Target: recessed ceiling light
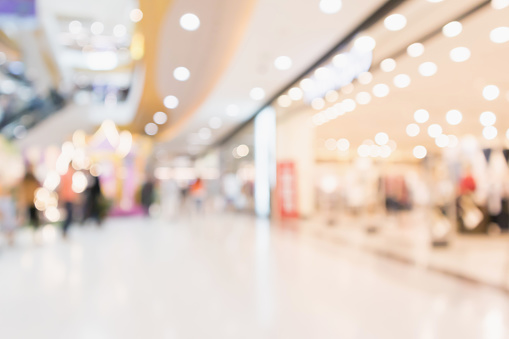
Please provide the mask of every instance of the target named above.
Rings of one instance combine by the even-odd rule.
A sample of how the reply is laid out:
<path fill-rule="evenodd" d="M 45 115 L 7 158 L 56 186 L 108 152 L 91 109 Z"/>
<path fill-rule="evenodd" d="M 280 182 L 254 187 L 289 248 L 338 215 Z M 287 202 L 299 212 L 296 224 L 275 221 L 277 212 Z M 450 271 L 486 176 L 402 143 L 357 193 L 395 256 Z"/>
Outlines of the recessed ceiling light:
<path fill-rule="evenodd" d="M 163 112 L 156 112 L 153 117 L 154 122 L 159 125 L 165 124 L 167 122 L 168 118 L 167 114 Z"/>
<path fill-rule="evenodd" d="M 210 128 L 214 129 L 218 129 L 222 127 L 222 120 L 218 117 L 213 117 L 209 120 L 209 124 Z"/>
<path fill-rule="evenodd" d="M 406 127 L 406 132 L 408 136 L 413 137 L 417 136 L 420 132 L 420 129 L 418 125 L 414 123 L 410 124 Z"/>
<path fill-rule="evenodd" d="M 138 10 L 137 8 L 132 10 L 131 9 L 130 16 L 131 21 L 135 22 L 136 23 L 142 20 L 143 16 L 143 12 L 139 9 Z"/>
<path fill-rule="evenodd" d="M 335 67 L 339 68 L 343 68 L 348 65 L 348 55 L 344 53 L 341 53 L 337 55 L 332 60 Z"/>
<path fill-rule="evenodd" d="M 292 66 L 292 60 L 290 57 L 286 56 L 280 56 L 276 58 L 274 62 L 275 67 L 279 70 L 287 70 L 291 68 Z"/>
<path fill-rule="evenodd" d="M 401 14 L 392 14 L 385 18 L 384 23 L 385 26 L 388 30 L 393 31 L 398 31 L 402 29 L 406 26 L 407 22 L 407 20 L 405 16 Z"/>
<path fill-rule="evenodd" d="M 182 28 L 188 31 L 193 31 L 197 30 L 200 26 L 200 20 L 198 16 L 192 13 L 187 13 L 183 15 L 182 15 L 180 19 L 180 24 Z"/>
<path fill-rule="evenodd" d="M 336 146 L 339 151 L 343 151 L 344 152 L 348 150 L 350 146 L 350 142 L 346 139 L 344 138 L 342 138 L 337 141 Z"/>
<path fill-rule="evenodd" d="M 331 90 L 327 92 L 325 97 L 326 101 L 332 103 L 336 102 L 339 98 L 339 95 L 337 91 L 335 90 Z"/>
<path fill-rule="evenodd" d="M 179 81 L 186 81 L 189 79 L 190 75 L 190 71 L 185 67 L 178 67 L 174 70 L 173 74 L 175 79 Z"/>
<path fill-rule="evenodd" d="M 313 109 L 318 110 L 323 109 L 325 105 L 325 101 L 321 98 L 316 98 L 312 100 L 311 105 Z"/>
<path fill-rule="evenodd" d="M 145 127 L 145 133 L 150 136 L 157 134 L 158 130 L 158 126 L 154 123 L 147 123 Z"/>
<path fill-rule="evenodd" d="M 449 144 L 450 139 L 449 138 L 447 135 L 442 134 L 435 138 L 435 143 L 438 147 L 443 148 L 447 147 Z"/>
<path fill-rule="evenodd" d="M 443 132 L 443 130 L 441 126 L 437 124 L 433 124 L 428 127 L 428 135 L 433 138 L 435 138 L 442 134 Z"/>
<path fill-rule="evenodd" d="M 429 113 L 427 110 L 423 109 L 418 109 L 414 114 L 414 118 L 416 122 L 420 123 L 424 123 L 428 121 L 429 119 Z"/>
<path fill-rule="evenodd" d="M 437 71 L 437 66 L 435 63 L 431 62 L 423 62 L 419 67 L 419 73 L 423 76 L 430 77 L 428 76 L 433 76 Z"/>
<path fill-rule="evenodd" d="M 306 79 L 301 80 L 299 84 L 301 89 L 304 91 L 310 91 L 314 89 L 315 87 L 315 83 L 312 79 L 308 78 L 304 78 Z"/>
<path fill-rule="evenodd" d="M 493 29 L 490 33 L 490 38 L 492 42 L 502 44 L 500 43 L 505 43 L 509 41 L 509 27 L 500 27 Z"/>
<path fill-rule="evenodd" d="M 505 8 L 509 6 L 509 0 L 491 0 L 491 4 L 492 8 L 496 9 L 498 9 L 496 10 Z"/>
<path fill-rule="evenodd" d="M 381 98 L 386 96 L 388 95 L 390 91 L 389 87 L 385 84 L 378 84 L 373 87 L 373 94 L 377 97 Z"/>
<path fill-rule="evenodd" d="M 399 88 L 405 88 L 409 86 L 411 82 L 411 78 L 406 74 L 400 74 L 396 76 L 395 76 L 393 81 L 395 86 Z"/>
<path fill-rule="evenodd" d="M 457 62 L 462 62 L 466 61 L 470 58 L 471 54 L 470 50 L 468 48 L 464 47 L 459 47 L 452 49 L 449 54 L 452 61 Z"/>
<path fill-rule="evenodd" d="M 489 86 L 485 86 L 483 90 L 483 96 L 486 100 L 491 101 L 492 101 L 498 98 L 500 94 L 500 92 L 499 88 L 495 85 L 487 85 Z"/>
<path fill-rule="evenodd" d="M 232 117 L 237 116 L 240 112 L 240 107 L 234 104 L 231 104 L 226 107 L 226 113 L 227 115 Z"/>
<path fill-rule="evenodd" d="M 376 47 L 376 43 L 375 39 L 369 36 L 362 36 L 358 38 L 357 38 L 354 43 L 354 47 L 358 50 L 363 52 L 367 52 L 371 51 Z"/>
<path fill-rule="evenodd" d="M 69 23 L 69 32 L 73 34 L 78 34 L 81 32 L 82 28 L 82 24 L 80 21 L 74 20 Z"/>
<path fill-rule="evenodd" d="M 389 136 L 385 133 L 383 132 L 379 132 L 375 137 L 375 141 L 378 145 L 382 146 L 387 144 L 389 140 Z"/>
<path fill-rule="evenodd" d="M 114 36 L 119 37 L 124 37 L 127 33 L 127 29 L 124 25 L 120 24 L 118 24 L 114 26 L 113 32 Z"/>
<path fill-rule="evenodd" d="M 349 98 L 342 101 L 341 104 L 342 109 L 346 112 L 351 112 L 355 110 L 356 106 L 357 106 L 355 101 L 354 100 Z"/>
<path fill-rule="evenodd" d="M 179 103 L 179 102 L 178 98 L 172 95 L 171 95 L 164 97 L 164 106 L 169 109 L 174 109 L 178 107 Z"/>
<path fill-rule="evenodd" d="M 363 72 L 359 74 L 358 79 L 359 83 L 362 84 L 366 85 L 372 82 L 373 77 L 372 73 L 368 72 Z"/>
<path fill-rule="evenodd" d="M 380 65 L 381 69 L 385 72 L 389 72 L 393 71 L 396 67 L 396 62 L 395 60 L 391 58 L 386 58 L 388 59 L 383 60 Z"/>
<path fill-rule="evenodd" d="M 200 129 L 198 133 L 199 137 L 203 140 L 209 140 L 211 138 L 212 134 L 211 130 L 208 128 L 204 127 Z"/>
<path fill-rule="evenodd" d="M 454 37 L 459 35 L 462 31 L 463 27 L 461 23 L 457 21 L 452 21 L 447 24 L 442 28 L 442 32 L 444 36 L 449 37 Z"/>
<path fill-rule="evenodd" d="M 288 94 L 292 100 L 297 101 L 302 99 L 303 97 L 303 93 L 301 89 L 297 87 L 294 87 L 289 90 Z"/>
<path fill-rule="evenodd" d="M 480 123 L 484 126 L 486 127 L 491 126 L 495 124 L 497 119 L 495 114 L 493 112 L 487 111 L 485 112 L 483 112 L 480 116 Z"/>
<path fill-rule="evenodd" d="M 418 159 L 422 159 L 426 157 L 427 153 L 427 149 L 423 146 L 419 146 L 421 145 L 414 147 L 413 152 L 414 157 Z"/>
<path fill-rule="evenodd" d="M 321 0 L 319 4 L 319 7 L 322 12 L 326 14 L 334 14 L 340 11 L 342 7 L 342 1 L 340 0 Z"/>
<path fill-rule="evenodd" d="M 99 35 L 103 33 L 104 29 L 104 24 L 100 22 L 94 22 L 91 26 L 91 33 L 95 35 Z"/>
<path fill-rule="evenodd" d="M 407 54 L 412 57 L 417 57 L 421 56 L 424 52 L 424 45 L 420 43 L 413 43 L 407 47 Z"/>
<path fill-rule="evenodd" d="M 498 130 L 493 126 L 487 126 L 486 128 L 485 126 L 482 133 L 484 138 L 488 140 L 492 140 L 496 138 L 498 134 Z"/>
<path fill-rule="evenodd" d="M 361 105 L 366 105 L 370 103 L 372 98 L 371 99 L 371 95 L 367 92 L 364 91 L 362 92 L 357 93 L 356 98 L 357 103 L 358 103 Z"/>
<path fill-rule="evenodd" d="M 250 97 L 254 100 L 259 101 L 264 99 L 265 97 L 265 92 L 262 88 L 258 87 L 254 87 L 250 92 Z"/>
<path fill-rule="evenodd" d="M 446 121 L 451 125 L 457 125 L 461 123 L 463 117 L 461 112 L 457 110 L 451 110 L 447 112 L 446 117 Z"/>

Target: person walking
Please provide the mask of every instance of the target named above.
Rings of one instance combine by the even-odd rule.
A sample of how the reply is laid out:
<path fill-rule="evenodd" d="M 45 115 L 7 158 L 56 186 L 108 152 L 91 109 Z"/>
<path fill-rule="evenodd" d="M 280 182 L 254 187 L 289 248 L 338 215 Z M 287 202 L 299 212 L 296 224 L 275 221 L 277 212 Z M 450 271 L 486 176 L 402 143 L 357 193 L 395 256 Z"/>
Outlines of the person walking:
<path fill-rule="evenodd" d="M 35 199 L 36 191 L 41 187 L 38 181 L 35 177 L 31 169 L 29 169 L 26 173 L 24 178 L 21 183 L 20 187 L 20 191 L 21 205 L 25 208 L 27 213 L 29 217 L 29 224 L 33 227 L 36 232 L 40 225 L 39 213 L 35 205 Z"/>
<path fill-rule="evenodd" d="M 73 217 L 74 213 L 75 204 L 78 198 L 78 194 L 73 191 L 72 186 L 72 181 L 73 175 L 75 172 L 70 166 L 67 173 L 62 176 L 61 177 L 59 195 L 61 201 L 65 209 L 66 213 L 66 217 L 62 225 L 62 235 L 64 239 L 67 239 L 68 233 L 69 228 L 72 223 L 74 219 Z"/>

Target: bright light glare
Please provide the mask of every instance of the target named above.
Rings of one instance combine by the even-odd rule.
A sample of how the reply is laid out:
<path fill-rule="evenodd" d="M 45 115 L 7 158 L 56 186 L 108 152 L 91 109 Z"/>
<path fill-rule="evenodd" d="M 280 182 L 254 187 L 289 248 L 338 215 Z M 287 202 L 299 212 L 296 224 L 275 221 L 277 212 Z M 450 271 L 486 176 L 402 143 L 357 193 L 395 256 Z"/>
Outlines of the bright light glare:
<path fill-rule="evenodd" d="M 385 84 L 378 84 L 373 87 L 373 94 L 377 97 L 381 98 L 386 96 L 388 95 L 390 91 L 389 87 Z"/>
<path fill-rule="evenodd" d="M 114 26 L 113 32 L 114 36 L 119 37 L 119 38 L 124 37 L 127 33 L 127 29 L 124 25 L 120 24 L 118 24 Z"/>
<path fill-rule="evenodd" d="M 420 43 L 414 43 L 409 46 L 408 45 L 407 51 L 408 55 L 412 57 L 417 57 L 421 56 L 424 52 L 424 45 Z"/>
<path fill-rule="evenodd" d="M 168 118 L 167 114 L 163 112 L 156 112 L 153 117 L 154 122 L 159 125 L 165 124 L 167 122 Z"/>
<path fill-rule="evenodd" d="M 342 0 L 321 0 L 319 4 L 319 7 L 322 12 L 326 14 L 334 14 L 340 11 L 342 7 Z"/>
<path fill-rule="evenodd" d="M 158 126 L 154 123 L 147 123 L 145 127 L 145 133 L 150 136 L 157 134 L 158 130 Z"/>
<path fill-rule="evenodd" d="M 388 30 L 393 31 L 398 31 L 402 29 L 406 26 L 407 22 L 407 20 L 405 16 L 401 14 L 392 14 L 385 18 L 384 23 L 385 26 Z"/>
<path fill-rule="evenodd" d="M 364 145 L 360 145 L 357 150 L 359 156 L 362 157 L 368 157 L 370 155 L 371 151 L 371 147 L 369 145 L 363 144 Z"/>
<path fill-rule="evenodd" d="M 104 29 L 104 24 L 100 22 L 94 22 L 91 26 L 91 30 L 92 34 L 97 35 L 99 35 L 103 33 Z"/>
<path fill-rule="evenodd" d="M 143 12 L 139 9 L 135 8 L 137 9 L 133 9 L 130 13 L 130 17 L 131 21 L 135 22 L 136 23 L 142 20 L 143 16 Z"/>
<path fill-rule="evenodd" d="M 496 9 L 498 9 L 496 10 L 505 8 L 509 6 L 509 0 L 491 0 L 491 4 L 492 8 Z"/>
<path fill-rule="evenodd" d="M 443 130 L 441 126 L 437 124 L 433 124 L 428 127 L 428 135 L 433 138 L 435 138 L 442 134 Z"/>
<path fill-rule="evenodd" d="M 236 152 L 239 157 L 241 158 L 247 156 L 249 154 L 249 150 L 250 151 L 248 146 L 244 144 L 241 144 L 236 148 Z"/>
<path fill-rule="evenodd" d="M 237 116 L 240 112 L 240 108 L 238 106 L 234 104 L 231 104 L 226 107 L 226 113 L 227 115 L 232 117 Z"/>
<path fill-rule="evenodd" d="M 414 114 L 414 118 L 417 123 L 424 123 L 428 121 L 429 119 L 429 113 L 427 110 L 423 109 L 418 109 Z"/>
<path fill-rule="evenodd" d="M 500 94 L 500 92 L 499 88 L 495 85 L 487 85 L 489 86 L 485 86 L 483 90 L 483 96 L 486 100 L 491 101 L 492 101 L 498 98 Z"/>
<path fill-rule="evenodd" d="M 72 190 L 76 193 L 80 193 L 84 192 L 88 184 L 88 180 L 83 172 L 78 171 L 73 174 L 72 179 Z"/>
<path fill-rule="evenodd" d="M 333 62 L 334 66 L 338 68 L 342 68 L 348 65 L 348 59 L 349 61 L 348 55 L 344 53 L 340 53 L 333 58 Z"/>
<path fill-rule="evenodd" d="M 164 100 L 164 106 L 169 109 L 175 109 L 178 107 L 179 103 L 179 102 L 178 98 L 172 95 L 168 95 L 170 96 L 166 96 Z"/>
<path fill-rule="evenodd" d="M 375 137 L 375 141 L 378 145 L 382 146 L 387 144 L 389 140 L 389 136 L 385 133 L 383 132 L 379 132 Z"/>
<path fill-rule="evenodd" d="M 287 56 L 280 56 L 276 58 L 274 62 L 275 67 L 279 70 L 287 70 L 291 68 L 293 63 L 291 58 Z"/>
<path fill-rule="evenodd" d="M 254 100 L 259 101 L 264 99 L 265 97 L 265 92 L 262 88 L 258 87 L 254 87 L 250 92 L 250 97 Z"/>
<path fill-rule="evenodd" d="M 406 132 L 408 136 L 413 137 L 417 136 L 420 132 L 420 129 L 418 125 L 414 123 L 410 124 L 406 127 Z"/>
<path fill-rule="evenodd" d="M 133 138 L 131 133 L 128 131 L 123 131 L 120 133 L 119 142 L 116 151 L 117 154 L 122 158 L 126 157 L 130 152 L 132 147 Z M 91 172 L 92 174 L 92 170 L 91 168 Z"/>
<path fill-rule="evenodd" d="M 288 94 L 291 99 L 295 101 L 301 100 L 303 97 L 303 93 L 301 89 L 297 87 L 294 87 L 289 90 Z"/>
<path fill-rule="evenodd" d="M 362 36 L 358 38 L 357 38 L 354 43 L 354 47 L 358 50 L 363 52 L 367 52 L 371 51 L 375 48 L 376 44 L 376 40 L 369 36 Z"/>
<path fill-rule="evenodd" d="M 74 20 L 69 23 L 69 32 L 73 34 L 78 34 L 81 32 L 82 28 L 82 23 L 78 21 Z"/>
<path fill-rule="evenodd" d="M 500 27 L 493 29 L 490 33 L 490 38 L 492 42 L 500 44 L 505 43 L 509 41 L 509 27 Z"/>
<path fill-rule="evenodd" d="M 453 37 L 457 36 L 462 32 L 463 28 L 462 24 L 457 21 L 453 21 L 443 26 L 442 31 L 443 35 L 447 37 Z"/>
<path fill-rule="evenodd" d="M 406 74 L 400 74 L 396 76 L 393 81 L 395 86 L 399 88 L 405 88 L 409 86 L 411 82 L 411 78 Z"/>
<path fill-rule="evenodd" d="M 413 150 L 413 154 L 415 158 L 420 159 L 422 159 L 426 157 L 427 153 L 427 149 L 423 146 L 416 146 Z"/>
<path fill-rule="evenodd" d="M 188 31 L 193 31 L 197 30 L 200 26 L 200 20 L 198 16 L 192 13 L 187 13 L 183 15 L 182 15 L 180 19 L 180 24 L 182 28 Z"/>
<path fill-rule="evenodd" d="M 362 72 L 364 73 L 360 73 L 358 77 L 358 80 L 360 84 L 364 84 L 365 85 L 371 83 L 372 79 L 373 79 L 373 75 L 369 72 Z"/>
<path fill-rule="evenodd" d="M 393 71 L 396 67 L 396 62 L 395 60 L 391 58 L 387 58 L 382 61 L 380 65 L 381 69 L 385 72 L 389 72 Z"/>
<path fill-rule="evenodd" d="M 338 150 L 343 152 L 347 151 L 350 147 L 350 143 L 347 139 L 343 138 L 337 141 L 336 146 Z"/>
<path fill-rule="evenodd" d="M 361 105 L 366 105 L 370 103 L 372 98 L 371 99 L 371 95 L 367 92 L 359 92 L 356 96 L 356 101 Z"/>
<path fill-rule="evenodd" d="M 498 134 L 498 133 L 497 129 L 493 126 L 488 126 L 483 128 L 483 137 L 488 140 L 492 140 L 496 138 Z"/>
<path fill-rule="evenodd" d="M 497 119 L 495 114 L 493 112 L 487 111 L 485 112 L 483 112 L 480 116 L 480 123 L 484 126 L 486 127 L 491 126 L 495 124 Z"/>
<path fill-rule="evenodd" d="M 218 117 L 213 117 L 209 120 L 209 124 L 210 128 L 214 129 L 218 129 L 222 127 L 222 120 Z"/>
<path fill-rule="evenodd" d="M 428 76 L 433 76 L 437 71 L 437 66 L 435 63 L 431 62 L 423 62 L 419 67 L 419 73 L 423 76 L 430 77 Z"/>
<path fill-rule="evenodd" d="M 189 79 L 190 75 L 190 71 L 185 67 L 178 67 L 174 70 L 173 74 L 175 79 L 179 81 L 186 81 Z"/>
<path fill-rule="evenodd" d="M 471 54 L 470 50 L 468 48 L 464 47 L 458 47 L 451 50 L 449 55 L 452 61 L 457 62 L 462 62 L 466 61 L 470 58 Z"/>
<path fill-rule="evenodd" d="M 92 52 L 86 52 L 85 55 L 87 65 L 91 70 L 98 71 L 107 71 L 115 69 L 118 65 L 118 57 L 116 53 L 112 51 L 96 51 Z"/>
<path fill-rule="evenodd" d="M 447 112 L 446 117 L 446 121 L 451 125 L 457 125 L 461 123 L 463 117 L 461 112 L 457 110 L 451 110 Z"/>
<path fill-rule="evenodd" d="M 449 144 L 449 138 L 447 135 L 441 134 L 435 139 L 435 143 L 438 147 L 443 148 L 447 147 Z"/>
<path fill-rule="evenodd" d="M 325 105 L 325 101 L 321 98 L 316 98 L 312 100 L 311 105 L 313 109 L 318 110 L 323 109 Z"/>

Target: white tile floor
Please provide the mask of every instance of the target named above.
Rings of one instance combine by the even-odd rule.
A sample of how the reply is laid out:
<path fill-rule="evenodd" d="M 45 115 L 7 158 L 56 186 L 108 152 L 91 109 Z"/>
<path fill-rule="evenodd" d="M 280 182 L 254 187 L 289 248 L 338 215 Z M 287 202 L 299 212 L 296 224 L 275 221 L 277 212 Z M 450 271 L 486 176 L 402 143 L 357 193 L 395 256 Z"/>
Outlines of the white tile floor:
<path fill-rule="evenodd" d="M 44 244 L 35 247 L 23 233 L 15 248 L 0 251 L 0 338 L 70 339 L 221 338 L 279 338 L 432 339 L 509 338 L 509 297 L 501 292 L 368 254 L 350 246 L 345 247 L 312 237 L 291 228 L 277 228 L 245 216 L 209 217 L 182 220 L 171 223 L 138 219 L 119 219 L 108 221 L 102 230 L 94 227 L 73 228 L 70 242 L 62 242 L 51 227 L 44 230 Z"/>

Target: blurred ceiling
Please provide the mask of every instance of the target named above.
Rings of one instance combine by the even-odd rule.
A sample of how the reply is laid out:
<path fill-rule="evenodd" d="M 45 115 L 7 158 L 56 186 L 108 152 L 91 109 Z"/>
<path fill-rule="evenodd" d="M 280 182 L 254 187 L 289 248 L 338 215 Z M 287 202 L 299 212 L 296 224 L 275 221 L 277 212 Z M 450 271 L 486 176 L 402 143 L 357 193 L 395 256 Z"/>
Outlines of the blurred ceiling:
<path fill-rule="evenodd" d="M 356 153 L 358 147 L 367 139 L 374 140 L 375 135 L 380 132 L 386 132 L 392 140 L 396 141 L 401 157 L 412 157 L 412 148 L 421 144 L 433 152 L 439 151 L 434 138 L 428 135 L 428 127 L 433 124 L 439 124 L 443 130 L 443 134 L 458 136 L 473 135 L 484 141 L 486 148 L 503 140 L 507 144 L 506 131 L 509 126 L 509 116 L 505 113 L 509 107 L 509 64 L 506 59 L 509 54 L 509 43 L 495 43 L 489 39 L 491 32 L 498 27 L 507 26 L 509 15 L 509 7 L 497 10 L 487 5 L 461 21 L 463 28 L 462 32 L 454 37 L 446 37 L 441 31 L 443 26 L 471 8 L 487 2 L 481 1 L 465 1 L 455 7 L 445 8 L 439 12 L 443 15 L 439 20 L 430 19 L 435 25 L 422 25 L 423 17 L 432 18 L 423 11 L 417 11 L 409 2 L 396 11 L 405 15 L 409 23 L 402 33 L 389 32 L 382 23 L 374 27 L 367 33 L 377 38 L 377 46 L 375 50 L 375 62 L 371 71 L 374 79 L 368 84 L 355 83 L 349 94 L 340 93 L 337 103 L 347 99 L 357 100 L 358 93 L 366 92 L 371 94 L 371 102 L 363 105 L 357 103 L 354 111 L 338 117 L 316 127 L 317 142 L 320 149 L 320 156 L 324 158 L 332 156 L 334 152 L 325 150 L 324 141 L 329 138 L 347 138 L 351 143 L 351 152 Z M 497 120 L 494 126 L 498 129 L 498 137 L 492 140 L 483 139 L 482 135 L 484 126 L 480 123 L 480 116 L 485 110 L 495 113 Z M 420 109 L 428 110 L 430 117 L 427 122 L 418 124 L 421 132 L 415 137 L 407 136 L 406 129 L 409 124 L 415 123 L 414 112 Z M 454 62 L 449 54 L 456 47 L 467 47 L 471 56 L 463 62 Z M 405 47 L 415 42 L 422 42 L 424 46 L 424 53 L 417 57 L 410 57 L 406 52 Z M 431 76 L 420 75 L 419 66 L 425 62 L 434 62 L 437 67 L 437 73 Z M 483 97 L 483 89 L 489 85 L 496 85 L 501 92 L 495 100 L 488 100 Z M 397 65 L 394 71 L 384 72 L 379 66 L 380 61 L 389 57 L 395 58 Z M 446 115 L 451 110 L 459 110 L 462 114 L 462 121 L 457 125 L 452 125 L 447 122 Z M 373 87 L 378 84 L 388 84 L 390 92 L 386 97 L 377 97 L 373 95 Z M 407 74 L 411 81 L 407 88 L 398 88 L 394 82 L 395 77 L 401 74 Z M 390 45 L 390 40 L 397 33 L 399 43 Z M 443 3 L 425 3 L 427 7 L 447 5 Z M 310 118 L 319 111 L 309 109 Z M 426 37 L 429 33 L 434 31 L 438 34 Z"/>

